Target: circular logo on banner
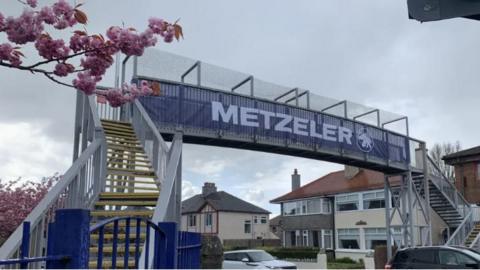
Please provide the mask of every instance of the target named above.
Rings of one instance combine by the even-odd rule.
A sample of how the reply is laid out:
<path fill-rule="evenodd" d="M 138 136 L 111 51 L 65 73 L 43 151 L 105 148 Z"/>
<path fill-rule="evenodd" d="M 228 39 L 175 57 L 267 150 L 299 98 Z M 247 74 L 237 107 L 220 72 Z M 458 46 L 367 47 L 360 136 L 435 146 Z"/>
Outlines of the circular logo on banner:
<path fill-rule="evenodd" d="M 357 138 L 357 145 L 361 151 L 362 150 L 363 152 L 367 152 L 367 153 L 372 151 L 374 146 L 374 142 L 370 135 L 369 136 L 367 129 L 365 128 L 361 128 L 363 129 L 358 130 L 356 138 Z"/>

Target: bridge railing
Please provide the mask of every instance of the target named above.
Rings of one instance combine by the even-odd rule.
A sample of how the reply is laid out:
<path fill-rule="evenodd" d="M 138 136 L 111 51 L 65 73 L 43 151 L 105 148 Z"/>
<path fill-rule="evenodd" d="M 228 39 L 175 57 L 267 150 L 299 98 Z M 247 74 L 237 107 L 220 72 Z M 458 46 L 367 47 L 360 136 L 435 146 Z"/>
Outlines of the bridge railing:
<path fill-rule="evenodd" d="M 77 109 L 75 125 L 75 137 L 74 160 L 72 165 L 24 220 L 26 222 L 30 222 L 30 255 L 34 257 L 41 257 L 45 255 L 47 242 L 48 223 L 54 219 L 56 209 L 69 208 L 90 208 L 97 198 L 100 192 L 104 187 L 106 157 L 107 153 L 103 130 L 95 108 L 93 97 L 88 97 L 78 92 L 77 101 Z M 19 257 L 22 234 L 22 228 L 20 225 L 0 248 L 0 260 L 10 259 Z M 32 267 L 40 268 L 40 262 L 35 262 Z"/>

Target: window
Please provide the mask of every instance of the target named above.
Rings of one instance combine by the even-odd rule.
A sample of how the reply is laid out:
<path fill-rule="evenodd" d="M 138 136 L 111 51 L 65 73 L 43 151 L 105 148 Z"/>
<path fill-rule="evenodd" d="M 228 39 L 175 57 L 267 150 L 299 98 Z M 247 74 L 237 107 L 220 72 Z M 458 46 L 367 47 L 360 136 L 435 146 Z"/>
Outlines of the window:
<path fill-rule="evenodd" d="M 359 229 L 338 229 L 338 236 L 339 248 L 348 249 L 360 249 L 360 244 Z"/>
<path fill-rule="evenodd" d="M 473 266 L 478 266 L 475 260 L 471 258 L 464 254 L 455 251 L 449 250 L 440 250 L 439 253 L 439 260 L 441 265 L 456 266 L 460 268 L 465 268 L 470 265 L 470 266 L 475 265 Z"/>
<path fill-rule="evenodd" d="M 257 224 L 258 222 L 258 220 L 257 216 L 254 216 L 254 223 Z"/>
<path fill-rule="evenodd" d="M 296 202 L 287 202 L 283 204 L 283 208 L 284 215 L 295 215 L 297 213 L 296 210 Z"/>
<path fill-rule="evenodd" d="M 266 216 L 262 216 L 261 218 L 261 222 L 262 224 L 266 224 L 267 222 L 267 217 Z"/>
<path fill-rule="evenodd" d="M 337 211 L 345 211 L 358 210 L 359 208 L 358 194 L 352 194 L 348 195 L 344 195 L 338 196 L 336 197 L 337 205 Z"/>
<path fill-rule="evenodd" d="M 249 220 L 245 220 L 244 227 L 244 233 L 251 233 L 251 221 Z"/>
<path fill-rule="evenodd" d="M 205 217 L 205 226 L 212 226 L 212 215 L 211 213 L 207 213 Z"/>
<path fill-rule="evenodd" d="M 305 247 L 309 246 L 309 231 L 307 230 L 303 230 L 303 234 L 302 241 L 303 246 Z"/>
<path fill-rule="evenodd" d="M 188 216 L 188 224 L 190 227 L 195 226 L 196 226 L 196 215 L 192 215 L 194 214 Z"/>
<path fill-rule="evenodd" d="M 366 228 L 364 229 L 365 235 L 365 248 L 368 249 L 375 249 L 376 246 L 385 245 L 387 244 L 386 235 L 386 229 L 384 228 Z"/>
<path fill-rule="evenodd" d="M 316 214 L 320 214 L 324 213 L 326 214 L 331 213 L 331 209 L 330 200 L 323 198 L 315 198 L 313 199 L 304 200 L 300 201 L 290 202 L 283 203 L 283 215 L 287 216 L 290 215 L 297 215 Z"/>
<path fill-rule="evenodd" d="M 379 191 L 377 192 L 372 192 L 364 193 L 363 196 L 363 209 L 372 209 L 385 208 L 385 195 L 384 191 Z"/>
<path fill-rule="evenodd" d="M 332 239 L 332 230 L 323 230 L 323 248 L 326 249 L 331 249 L 333 248 Z"/>
<path fill-rule="evenodd" d="M 323 199 L 322 202 L 323 211 L 321 211 L 325 214 L 327 214 L 331 213 L 331 207 L 330 200 L 326 199 Z"/>

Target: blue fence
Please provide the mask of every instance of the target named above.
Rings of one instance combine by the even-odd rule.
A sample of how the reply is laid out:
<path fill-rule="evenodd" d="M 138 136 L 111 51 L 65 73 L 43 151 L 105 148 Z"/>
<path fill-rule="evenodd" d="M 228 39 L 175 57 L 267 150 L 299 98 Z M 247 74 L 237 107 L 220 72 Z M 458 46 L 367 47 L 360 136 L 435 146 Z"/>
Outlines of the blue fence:
<path fill-rule="evenodd" d="M 154 224 L 150 220 L 136 217 L 121 217 L 105 220 L 90 227 L 90 214 L 88 210 L 78 209 L 62 209 L 56 211 L 55 222 L 50 224 L 48 228 L 48 238 L 47 255 L 43 257 L 28 258 L 30 223 L 24 223 L 24 230 L 20 258 L 0 261 L 0 266 L 13 266 L 17 268 L 28 268 L 30 263 L 40 263 L 33 266 L 33 268 L 69 269 L 78 268 L 83 269 L 88 268 L 149 268 L 148 262 L 153 261 L 153 268 L 172 269 L 178 268 L 185 269 L 200 268 L 200 257 L 201 241 L 200 234 L 196 233 L 178 231 L 177 224 L 172 222 Z M 145 265 L 140 265 L 141 253 L 145 246 Z M 108 245 L 108 257 L 105 253 Z M 97 256 L 91 258 L 91 252 Z M 153 246 L 149 243 L 153 239 Z M 109 237 L 105 237 L 108 233 Z"/>

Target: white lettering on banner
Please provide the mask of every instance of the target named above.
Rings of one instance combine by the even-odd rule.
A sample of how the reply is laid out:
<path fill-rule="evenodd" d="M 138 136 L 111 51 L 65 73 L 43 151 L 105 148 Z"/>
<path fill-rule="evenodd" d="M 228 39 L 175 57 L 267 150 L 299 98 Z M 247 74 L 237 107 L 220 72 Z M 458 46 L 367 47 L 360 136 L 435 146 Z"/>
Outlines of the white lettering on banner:
<path fill-rule="evenodd" d="M 212 119 L 215 121 L 220 121 L 219 119 L 221 116 L 223 123 L 229 123 L 233 118 L 233 124 L 238 124 L 238 106 L 234 105 L 230 105 L 225 113 L 224 109 L 223 104 L 219 102 L 212 102 Z"/>
<path fill-rule="evenodd" d="M 298 135 L 307 136 L 323 139 L 328 141 L 352 144 L 353 131 L 347 127 L 337 126 L 325 123 L 318 125 L 314 120 L 310 120 L 281 113 L 277 113 L 246 107 L 241 107 L 234 105 L 229 105 L 225 107 L 222 103 L 216 101 L 212 101 L 212 117 L 213 121 L 220 121 L 226 123 L 232 123 L 236 125 L 251 127 L 261 127 L 268 130 L 273 128 L 273 130 L 278 131 L 293 133 Z M 274 121 L 271 119 L 277 119 L 277 123 L 272 127 Z M 263 117 L 263 121 L 259 119 L 259 115 Z"/>
<path fill-rule="evenodd" d="M 240 107 L 240 124 L 244 126 L 257 127 L 259 127 L 258 118 L 258 110 L 256 109 L 245 107 Z"/>

